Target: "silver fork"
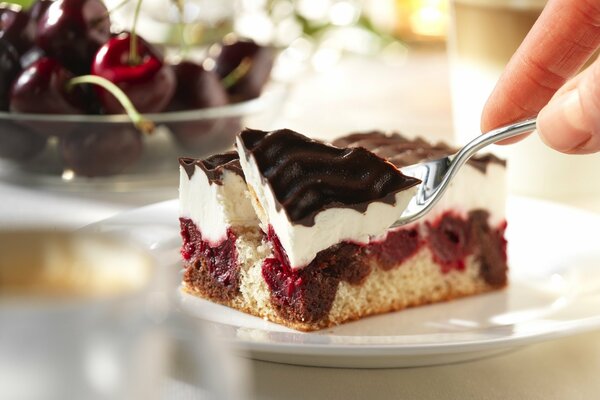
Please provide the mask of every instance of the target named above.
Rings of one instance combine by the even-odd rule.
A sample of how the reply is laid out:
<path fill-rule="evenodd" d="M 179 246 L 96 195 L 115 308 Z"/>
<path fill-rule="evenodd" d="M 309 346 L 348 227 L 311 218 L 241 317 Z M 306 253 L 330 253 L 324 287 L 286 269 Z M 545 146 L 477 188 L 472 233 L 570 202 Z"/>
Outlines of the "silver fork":
<path fill-rule="evenodd" d="M 480 150 L 489 145 L 536 129 L 536 119 L 533 118 L 495 129 L 472 140 L 455 154 L 445 157 L 401 168 L 403 174 L 419 178 L 422 182 L 417 188 L 417 193 L 411 200 L 408 206 L 401 216 L 391 227 L 397 227 L 410 223 L 422 217 L 434 207 L 448 187 L 451 181 L 466 162 Z"/>

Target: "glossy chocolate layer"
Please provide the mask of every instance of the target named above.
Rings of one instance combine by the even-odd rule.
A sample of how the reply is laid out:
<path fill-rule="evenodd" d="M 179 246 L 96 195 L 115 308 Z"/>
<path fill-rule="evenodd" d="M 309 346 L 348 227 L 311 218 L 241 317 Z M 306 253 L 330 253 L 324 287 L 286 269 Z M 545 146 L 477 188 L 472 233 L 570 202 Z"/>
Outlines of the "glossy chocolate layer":
<path fill-rule="evenodd" d="M 351 208 L 364 213 L 369 204 L 375 201 L 395 204 L 395 194 L 418 184 L 419 180 L 404 175 L 390 163 L 363 148 L 339 148 L 313 140 L 293 131 L 285 129 L 269 132 L 245 129 L 240 135 L 243 151 L 247 159 L 253 157 L 263 178 L 263 183 L 269 185 L 274 194 L 278 209 L 284 209 L 291 222 L 307 226 L 313 226 L 316 214 L 328 208 Z"/>
<path fill-rule="evenodd" d="M 179 161 L 180 165 L 184 168 L 189 178 L 193 176 L 196 166 L 202 169 L 211 183 L 222 185 L 223 172 L 226 170 L 233 172 L 244 178 L 244 175 L 240 165 L 238 153 L 234 151 L 230 151 L 222 154 L 217 154 L 203 160 L 188 158 L 180 158 Z"/>
<path fill-rule="evenodd" d="M 378 131 L 371 131 L 373 132 L 356 133 L 341 137 L 334 141 L 333 145 L 341 147 L 362 147 L 391 162 L 399 168 L 429 160 L 440 158 L 454 153 L 458 150 L 453 148 L 445 143 L 441 142 L 434 144 L 428 142 L 421 138 L 409 139 L 397 133 L 386 134 Z M 485 155 L 473 157 L 469 161 L 470 165 L 485 173 L 489 162 L 505 165 L 505 161 L 498 158 L 490 153 Z"/>

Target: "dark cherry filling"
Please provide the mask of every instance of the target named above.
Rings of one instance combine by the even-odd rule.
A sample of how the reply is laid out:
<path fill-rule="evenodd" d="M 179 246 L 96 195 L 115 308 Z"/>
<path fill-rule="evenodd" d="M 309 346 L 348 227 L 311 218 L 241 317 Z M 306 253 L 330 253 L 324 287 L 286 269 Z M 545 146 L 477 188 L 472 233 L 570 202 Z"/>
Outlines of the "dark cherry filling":
<path fill-rule="evenodd" d="M 206 241 L 202 239 L 202 235 L 192 220 L 185 218 L 180 218 L 180 231 L 183 242 L 181 253 L 187 265 L 184 277 L 185 282 L 212 298 L 216 298 L 225 301 L 234 298 L 239 292 L 239 285 L 240 267 L 238 263 L 237 251 L 235 246 L 236 236 L 229 228 L 227 232 L 227 238 L 216 246 L 212 246 Z"/>
<path fill-rule="evenodd" d="M 506 241 L 504 237 L 506 222 L 497 229 L 492 229 L 488 223 L 489 213 L 484 210 L 475 210 L 468 213 L 467 220 L 449 212 L 442 215 L 439 220 L 432 224 L 427 224 L 429 238 L 428 242 L 435 260 L 441 267 L 444 274 L 454 269 L 465 270 L 465 258 L 469 255 L 474 255 L 481 264 L 481 275 L 488 284 L 497 287 L 505 286 L 507 279 L 507 264 Z"/>
<path fill-rule="evenodd" d="M 445 274 L 453 270 L 464 270 L 467 256 L 473 254 L 481 264 L 481 273 L 486 282 L 493 286 L 500 287 L 506 285 L 506 242 L 504 238 L 505 224 L 498 229 L 491 229 L 488 223 L 489 214 L 481 209 L 470 213 L 466 219 L 451 213 L 446 213 L 433 223 L 426 223 L 427 238 L 420 237 L 418 226 L 412 229 L 402 229 L 389 233 L 385 241 L 366 245 L 344 242 L 320 252 L 308 266 L 295 271 L 291 269 L 286 253 L 273 229 L 269 227 L 267 238 L 272 244 L 274 257 L 264 260 L 262 268 L 262 274 L 270 289 L 272 303 L 282 317 L 289 320 L 305 322 L 314 322 L 326 317 L 333 303 L 339 282 L 344 281 L 354 284 L 360 284 L 369 274 L 372 267 L 370 261 L 371 257 L 375 257 L 380 268 L 389 270 L 400 265 L 414 255 L 425 244 L 429 246 L 433 254 L 434 260 Z"/>
<path fill-rule="evenodd" d="M 481 274 L 485 281 L 492 286 L 499 287 L 506 285 L 507 281 L 507 243 L 504 235 L 506 227 L 506 221 L 497 229 L 492 229 L 487 222 L 489 214 L 485 211 L 481 210 L 470 211 L 468 218 L 470 225 L 470 241 L 469 248 L 481 264 Z"/>
<path fill-rule="evenodd" d="M 343 242 L 318 253 L 315 259 L 307 266 L 298 270 L 292 270 L 287 256 L 271 226 L 266 236 L 273 249 L 273 257 L 263 260 L 262 274 L 270 290 L 271 302 L 282 318 L 292 321 L 312 323 L 325 322 L 336 295 L 338 284 L 342 281 L 357 285 L 362 283 L 371 272 L 373 258 L 381 269 L 389 270 L 401 264 L 417 253 L 424 244 L 432 250 L 434 260 L 445 274 L 453 270 L 464 270 L 466 256 L 473 255 L 481 264 L 481 275 L 489 285 L 500 288 L 506 284 L 507 272 L 506 242 L 504 238 L 505 224 L 494 230 L 488 224 L 489 214 L 483 210 L 471 211 L 465 219 L 450 212 L 444 214 L 436 221 L 410 229 L 402 229 L 389 233 L 385 241 L 365 245 Z M 186 263 L 184 281 L 207 297 L 219 301 L 226 302 L 239 294 L 240 268 L 235 247 L 236 235 L 229 229 L 226 239 L 213 248 L 205 241 L 194 223 L 190 219 L 180 218 L 182 244 L 181 253 Z M 420 226 L 426 232 L 424 237 L 419 232 Z"/>
<path fill-rule="evenodd" d="M 389 270 L 413 256 L 420 249 L 424 242 L 420 236 L 418 229 L 415 228 L 411 229 L 401 229 L 389 233 L 384 241 L 368 245 L 369 253 L 373 254 L 377 259 L 380 267 L 384 270 Z"/>
<path fill-rule="evenodd" d="M 359 284 L 370 274 L 371 266 L 365 253 L 365 246 L 344 242 L 319 252 L 314 260 L 307 266 L 299 270 L 292 270 L 287 257 L 273 229 L 269 227 L 267 238 L 272 244 L 274 257 L 265 259 L 262 266 L 262 274 L 271 292 L 271 302 L 281 316 L 289 320 L 304 322 L 314 322 L 319 321 L 326 317 L 330 310 L 334 300 L 339 282 L 344 281 L 354 284 Z"/>
<path fill-rule="evenodd" d="M 200 243 L 202 239 L 199 231 L 191 220 L 186 218 L 179 218 L 180 226 L 180 235 L 182 239 L 182 246 L 180 252 L 184 260 L 189 261 L 194 255 L 198 258 L 198 254 L 196 254 L 196 244 Z"/>
<path fill-rule="evenodd" d="M 440 265 L 444 273 L 454 270 L 464 270 L 465 266 L 465 258 L 469 251 L 469 236 L 470 232 L 469 225 L 469 221 L 449 213 L 444 213 L 440 219 L 432 224 L 428 222 L 426 224 L 429 240 L 428 242 L 433 254 L 434 261 Z"/>

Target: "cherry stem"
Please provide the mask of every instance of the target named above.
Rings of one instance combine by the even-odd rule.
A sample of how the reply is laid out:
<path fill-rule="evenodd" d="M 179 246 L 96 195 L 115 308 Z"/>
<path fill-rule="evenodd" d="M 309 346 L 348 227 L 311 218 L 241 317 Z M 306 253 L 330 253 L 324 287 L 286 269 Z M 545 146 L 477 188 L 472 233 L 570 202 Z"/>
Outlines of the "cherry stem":
<path fill-rule="evenodd" d="M 239 65 L 221 80 L 221 82 L 224 88 L 227 89 L 231 87 L 236 83 L 244 76 L 247 74 L 252 64 L 251 58 L 247 57 L 241 61 Z"/>
<path fill-rule="evenodd" d="M 129 65 L 136 65 L 140 63 L 140 58 L 138 54 L 137 44 L 137 33 L 136 35 L 137 28 L 137 24 L 139 17 L 140 10 L 141 8 L 142 0 L 138 0 L 135 10 L 134 14 L 134 18 L 130 34 L 130 42 Z"/>
<path fill-rule="evenodd" d="M 85 75 L 70 79 L 67 85 L 67 89 L 70 90 L 74 85 L 83 84 L 91 84 L 100 86 L 109 92 L 118 100 L 137 129 L 143 133 L 148 134 L 152 133 L 155 127 L 153 122 L 144 118 L 137 110 L 131 101 L 123 91 L 116 85 L 112 82 L 99 76 L 93 75 Z"/>
<path fill-rule="evenodd" d="M 180 47 L 180 54 L 181 58 L 185 58 L 189 50 L 185 36 L 185 32 L 184 11 L 184 4 L 183 0 L 172 0 L 177 8 L 179 20 L 177 26 L 178 24 Z"/>
<path fill-rule="evenodd" d="M 187 55 L 189 51 L 189 47 L 185 38 L 185 23 L 180 19 L 179 23 L 178 24 L 179 28 L 180 42 L 180 54 L 181 58 L 185 58 Z"/>

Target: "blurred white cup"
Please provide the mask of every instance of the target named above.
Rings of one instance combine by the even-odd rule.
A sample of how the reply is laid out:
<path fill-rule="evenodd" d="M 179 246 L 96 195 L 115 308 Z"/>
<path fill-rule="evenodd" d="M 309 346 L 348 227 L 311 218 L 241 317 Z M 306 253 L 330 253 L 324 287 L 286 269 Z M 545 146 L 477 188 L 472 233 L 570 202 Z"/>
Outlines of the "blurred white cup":
<path fill-rule="evenodd" d="M 456 143 L 462 145 L 480 134 L 480 120 L 483 107 L 505 66 L 543 10 L 546 0 L 451 0 L 451 27 L 449 37 L 449 49 L 453 120 Z M 547 148 L 535 134 L 513 146 L 494 146 L 489 149 L 508 160 L 508 184 L 510 193 L 543 197 L 557 200 L 600 193 L 600 181 L 596 172 L 600 170 L 600 155 L 572 156 L 561 154 Z"/>
<path fill-rule="evenodd" d="M 89 233 L 13 231 L 0 231 L 0 393 L 2 398 L 58 400 L 79 399 L 145 399 L 172 398 L 175 392 L 182 391 L 202 399 L 221 399 L 242 398 L 244 385 L 237 378 L 242 376 L 221 345 L 210 336 L 199 322 L 173 310 L 169 294 L 175 286 L 168 275 L 155 265 L 145 252 L 126 240 Z"/>

